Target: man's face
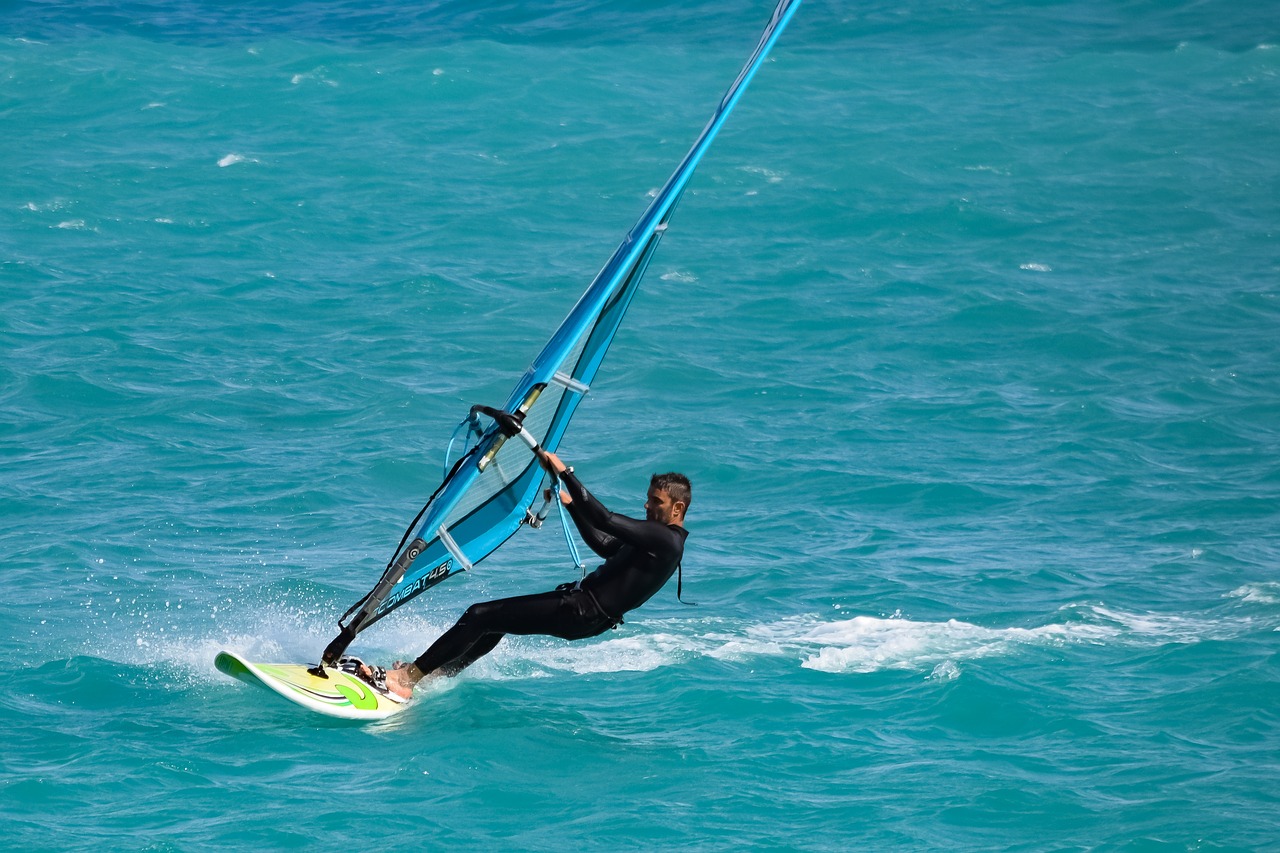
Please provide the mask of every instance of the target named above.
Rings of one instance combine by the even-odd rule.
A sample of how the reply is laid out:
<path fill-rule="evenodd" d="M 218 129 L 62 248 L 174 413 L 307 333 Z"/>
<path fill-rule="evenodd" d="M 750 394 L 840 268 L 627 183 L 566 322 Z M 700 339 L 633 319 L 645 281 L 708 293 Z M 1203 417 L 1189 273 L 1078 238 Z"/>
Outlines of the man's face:
<path fill-rule="evenodd" d="M 645 508 L 647 520 L 667 524 L 677 521 L 678 512 L 683 509 L 683 504 L 674 502 L 666 490 L 654 487 L 648 490 Z"/>

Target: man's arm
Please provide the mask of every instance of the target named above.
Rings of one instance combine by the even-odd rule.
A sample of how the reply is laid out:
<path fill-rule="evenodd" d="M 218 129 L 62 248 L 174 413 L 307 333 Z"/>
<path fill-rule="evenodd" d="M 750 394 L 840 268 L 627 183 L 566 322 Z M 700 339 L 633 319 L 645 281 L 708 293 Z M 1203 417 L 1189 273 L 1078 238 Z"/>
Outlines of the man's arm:
<path fill-rule="evenodd" d="M 624 544 L 629 544 L 643 551 L 654 553 L 670 548 L 670 539 L 663 525 L 611 512 L 598 501 L 555 454 L 543 450 L 539 458 L 545 469 L 559 477 L 569 493 L 570 501 L 567 505 L 583 537 L 596 553 L 606 557 L 614 553 Z M 607 542 L 608 552 L 596 547 L 588 535 L 588 531 L 600 541 Z"/>
<path fill-rule="evenodd" d="M 585 543 L 599 556 L 606 558 L 613 556 L 624 544 L 592 522 L 592 518 L 599 518 L 601 509 L 605 515 L 610 515 L 581 484 L 556 454 L 543 450 L 539 455 L 539 461 L 548 472 L 559 478 L 569 491 L 559 493 L 558 497 L 566 507 Z M 584 513 L 585 506 L 592 508 Z M 573 486 L 568 482 L 572 478 Z"/>

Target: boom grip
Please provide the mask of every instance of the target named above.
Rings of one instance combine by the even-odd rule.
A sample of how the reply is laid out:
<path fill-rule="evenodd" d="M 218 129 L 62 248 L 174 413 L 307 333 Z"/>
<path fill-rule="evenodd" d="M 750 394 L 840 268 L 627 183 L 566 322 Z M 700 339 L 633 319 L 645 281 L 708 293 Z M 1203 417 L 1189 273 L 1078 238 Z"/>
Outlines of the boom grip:
<path fill-rule="evenodd" d="M 476 405 L 471 408 L 472 414 L 478 413 L 483 414 L 495 422 L 503 436 L 507 438 L 518 437 L 536 454 L 541 448 L 537 438 L 523 426 L 525 411 L 510 413 L 503 410 L 481 405 Z M 494 449 L 489 452 L 491 456 L 499 445 L 495 444 Z"/>

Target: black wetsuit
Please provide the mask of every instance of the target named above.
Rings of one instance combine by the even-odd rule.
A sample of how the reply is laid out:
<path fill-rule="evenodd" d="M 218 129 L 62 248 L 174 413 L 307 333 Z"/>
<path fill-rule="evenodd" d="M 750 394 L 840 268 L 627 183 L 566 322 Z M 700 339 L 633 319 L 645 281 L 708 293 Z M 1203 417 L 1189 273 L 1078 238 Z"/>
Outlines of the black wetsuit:
<path fill-rule="evenodd" d="M 543 634 L 573 640 L 595 636 L 621 623 L 623 614 L 647 601 L 668 581 L 679 565 L 687 532 L 681 526 L 631 518 L 610 512 L 588 492 L 571 472 L 565 472 L 561 479 L 572 500 L 567 508 L 584 540 L 605 562 L 580 582 L 561 585 L 554 591 L 475 604 L 468 608 L 460 620 L 414 662 L 425 675 L 438 670 L 452 676 L 493 649 L 505 634 Z"/>

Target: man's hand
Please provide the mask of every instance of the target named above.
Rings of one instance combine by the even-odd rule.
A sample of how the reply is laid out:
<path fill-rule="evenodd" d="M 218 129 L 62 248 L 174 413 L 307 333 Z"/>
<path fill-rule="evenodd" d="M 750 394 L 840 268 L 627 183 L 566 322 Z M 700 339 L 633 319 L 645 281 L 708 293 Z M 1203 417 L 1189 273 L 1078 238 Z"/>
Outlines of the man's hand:
<path fill-rule="evenodd" d="M 538 455 L 538 459 L 543 468 L 553 475 L 557 477 L 566 471 L 567 467 L 559 458 L 555 453 L 541 449 Z"/>
<path fill-rule="evenodd" d="M 561 490 L 559 492 L 559 498 L 562 504 L 566 506 L 570 505 L 572 501 L 571 497 L 567 491 Z M 544 490 L 544 500 L 550 501 L 552 498 L 552 490 L 549 488 Z"/>

